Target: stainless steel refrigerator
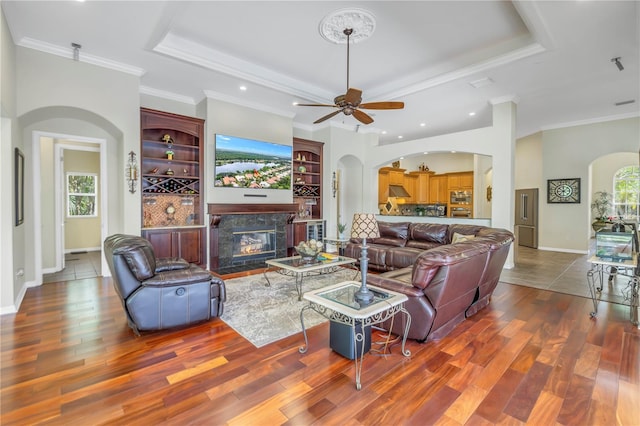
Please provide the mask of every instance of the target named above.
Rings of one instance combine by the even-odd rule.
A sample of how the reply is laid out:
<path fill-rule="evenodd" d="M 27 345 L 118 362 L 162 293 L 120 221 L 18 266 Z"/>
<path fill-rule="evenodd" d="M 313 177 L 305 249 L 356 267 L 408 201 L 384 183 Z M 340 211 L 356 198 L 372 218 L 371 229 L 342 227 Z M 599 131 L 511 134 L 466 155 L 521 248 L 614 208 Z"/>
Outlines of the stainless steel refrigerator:
<path fill-rule="evenodd" d="M 532 189 L 522 189 L 516 190 L 516 195 L 515 200 L 516 204 L 515 209 L 515 229 L 518 245 L 534 248 L 538 248 L 538 188 Z"/>

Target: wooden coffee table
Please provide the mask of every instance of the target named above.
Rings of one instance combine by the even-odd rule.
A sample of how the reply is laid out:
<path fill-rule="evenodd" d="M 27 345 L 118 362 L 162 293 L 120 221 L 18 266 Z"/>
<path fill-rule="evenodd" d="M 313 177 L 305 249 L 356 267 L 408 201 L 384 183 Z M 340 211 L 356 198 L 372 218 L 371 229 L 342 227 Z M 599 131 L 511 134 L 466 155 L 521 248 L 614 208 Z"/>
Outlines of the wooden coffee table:
<path fill-rule="evenodd" d="M 274 268 L 276 272 L 286 276 L 291 276 L 295 278 L 295 285 L 298 296 L 298 300 L 302 300 L 302 282 L 304 277 L 321 275 L 335 272 L 345 267 L 355 270 L 354 280 L 359 271 L 355 266 L 356 259 L 343 256 L 331 255 L 331 258 L 324 260 L 317 260 L 310 262 L 304 262 L 300 256 L 266 260 L 267 268 L 262 272 L 267 282 L 267 286 L 271 286 L 267 273 Z"/>

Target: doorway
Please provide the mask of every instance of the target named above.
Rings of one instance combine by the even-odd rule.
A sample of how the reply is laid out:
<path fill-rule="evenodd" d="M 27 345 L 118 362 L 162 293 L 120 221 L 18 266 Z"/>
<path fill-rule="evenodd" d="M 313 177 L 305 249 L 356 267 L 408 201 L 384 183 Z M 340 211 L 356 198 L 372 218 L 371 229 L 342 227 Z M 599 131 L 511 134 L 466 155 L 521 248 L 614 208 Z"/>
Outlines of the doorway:
<path fill-rule="evenodd" d="M 106 237 L 108 219 L 106 205 L 107 184 L 106 169 L 106 140 L 74 135 L 34 132 L 33 139 L 34 164 L 33 173 L 34 190 L 35 254 L 35 276 L 36 284 L 47 282 L 83 278 L 102 275 L 102 271 L 107 270 L 106 262 L 101 253 L 101 243 Z M 94 225 L 99 239 L 88 246 L 81 247 L 75 246 L 70 248 L 65 242 L 65 230 L 67 223 L 67 205 L 65 152 L 76 158 L 76 168 L 82 171 L 82 153 L 93 154 L 98 165 L 94 167 L 97 180 L 97 205 Z M 81 227 L 73 234 L 85 234 Z M 81 221 L 85 219 L 74 219 Z"/>

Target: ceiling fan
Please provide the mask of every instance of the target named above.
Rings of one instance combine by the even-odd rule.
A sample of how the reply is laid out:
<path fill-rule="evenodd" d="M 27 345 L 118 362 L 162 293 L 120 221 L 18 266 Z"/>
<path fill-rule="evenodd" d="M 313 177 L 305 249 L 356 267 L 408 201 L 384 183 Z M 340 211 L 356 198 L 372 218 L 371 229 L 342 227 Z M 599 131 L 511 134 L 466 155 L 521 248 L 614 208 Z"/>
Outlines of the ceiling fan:
<path fill-rule="evenodd" d="M 347 37 L 347 92 L 334 98 L 334 104 L 297 104 L 300 106 L 309 106 L 332 107 L 339 109 L 320 118 L 313 123 L 316 124 L 329 119 L 341 112 L 347 115 L 352 115 L 358 120 L 364 124 L 369 124 L 374 121 L 372 117 L 359 109 L 372 109 L 377 110 L 400 109 L 404 108 L 404 102 L 394 101 L 388 101 L 361 103 L 362 99 L 362 91 L 358 89 L 349 87 L 349 55 L 350 37 L 353 32 L 352 28 L 345 28 L 343 32 Z"/>

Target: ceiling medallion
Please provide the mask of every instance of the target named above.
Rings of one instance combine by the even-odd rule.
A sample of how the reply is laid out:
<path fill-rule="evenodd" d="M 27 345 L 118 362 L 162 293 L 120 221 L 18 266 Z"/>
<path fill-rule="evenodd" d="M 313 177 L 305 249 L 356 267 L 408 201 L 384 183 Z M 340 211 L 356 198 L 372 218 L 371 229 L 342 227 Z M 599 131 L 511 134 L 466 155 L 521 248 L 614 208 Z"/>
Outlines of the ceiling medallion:
<path fill-rule="evenodd" d="M 328 41 L 337 44 L 345 44 L 347 41 L 347 37 L 344 33 L 345 28 L 352 28 L 353 32 L 350 37 L 350 42 L 354 44 L 367 39 L 372 35 L 375 29 L 376 23 L 374 15 L 370 12 L 366 10 L 357 8 L 343 8 L 330 13 L 322 19 L 319 25 L 319 31 L 321 36 Z"/>

